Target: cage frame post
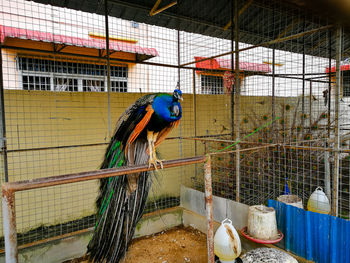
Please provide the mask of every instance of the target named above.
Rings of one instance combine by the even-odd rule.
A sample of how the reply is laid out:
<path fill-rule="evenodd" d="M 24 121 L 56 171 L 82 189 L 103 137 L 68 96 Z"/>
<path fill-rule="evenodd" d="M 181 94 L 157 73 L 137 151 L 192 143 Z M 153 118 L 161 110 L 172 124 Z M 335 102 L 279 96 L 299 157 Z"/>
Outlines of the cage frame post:
<path fill-rule="evenodd" d="M 16 223 L 15 200 L 15 195 L 14 191 L 12 191 L 3 186 L 2 189 L 2 201 L 3 223 L 3 228 L 5 244 L 5 259 L 6 263 L 18 263 L 18 255 L 17 236 Z"/>
<path fill-rule="evenodd" d="M 104 0 L 104 8 L 105 26 L 105 30 L 106 42 L 105 40 L 106 46 L 106 59 L 107 79 L 107 105 L 108 117 L 107 115 L 108 121 L 108 134 L 110 138 L 112 135 L 111 116 L 111 81 L 110 62 L 110 58 L 109 39 L 109 30 L 108 11 L 108 0 Z"/>
<path fill-rule="evenodd" d="M 325 98 L 327 101 L 327 138 L 325 142 L 325 148 L 329 148 L 329 141 L 331 137 L 331 105 L 332 83 L 332 77 L 331 70 L 328 75 L 328 87 L 327 98 Z M 331 179 L 331 168 L 330 155 L 329 151 L 325 151 L 324 153 L 325 173 L 325 192 L 330 202 L 332 203 Z M 329 48 L 328 53 L 329 51 L 328 58 L 328 68 L 331 69 L 332 67 L 332 31 L 328 29 L 328 44 Z"/>
<path fill-rule="evenodd" d="M 342 45 L 342 28 L 339 24 L 336 31 L 336 84 L 334 93 L 335 97 L 335 101 L 334 132 L 334 161 L 333 182 L 332 215 L 338 216 L 339 189 L 339 164 L 340 166 L 339 155 L 340 138 L 339 129 L 339 114 L 340 106 L 339 102 L 340 98 L 341 78 L 341 67 Z"/>
<path fill-rule="evenodd" d="M 236 129 L 235 140 L 238 141 L 240 140 L 240 79 L 239 56 L 239 36 L 238 13 L 238 0 L 235 0 L 235 15 L 234 19 L 235 35 L 235 53 L 236 51 L 235 60 L 235 92 L 236 90 L 235 97 L 235 103 L 236 107 L 235 111 L 236 115 L 235 122 Z M 237 151 L 235 160 L 236 160 L 235 164 L 236 174 L 236 201 L 240 203 L 240 155 L 239 148 L 240 150 L 240 145 L 239 142 L 236 146 Z"/>
<path fill-rule="evenodd" d="M 208 259 L 208 263 L 214 263 L 214 239 L 213 218 L 213 204 L 212 185 L 211 164 L 211 156 L 208 154 L 206 158 L 206 162 L 204 164 L 204 168 L 205 174 L 204 172 L 205 192 L 205 204 L 207 223 L 207 245 Z"/>
<path fill-rule="evenodd" d="M 4 181 L 6 182 L 10 181 L 8 179 L 8 162 L 7 157 L 8 151 L 7 146 L 6 131 L 5 110 L 5 106 L 3 78 L 3 71 L 2 50 L 2 45 L 0 42 L 0 108 L 1 112 L 0 117 L 1 118 L 0 123 L 0 146 L 1 154 L 3 155 L 4 175 Z"/>

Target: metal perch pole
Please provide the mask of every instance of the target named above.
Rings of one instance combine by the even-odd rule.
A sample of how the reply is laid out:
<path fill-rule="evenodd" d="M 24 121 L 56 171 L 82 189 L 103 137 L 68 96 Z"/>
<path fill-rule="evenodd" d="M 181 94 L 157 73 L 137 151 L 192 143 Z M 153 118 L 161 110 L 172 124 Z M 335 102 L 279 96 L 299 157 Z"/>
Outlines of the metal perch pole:
<path fill-rule="evenodd" d="M 213 208 L 212 204 L 213 200 L 212 191 L 212 187 L 211 166 L 211 157 L 208 153 L 206 161 L 204 165 L 204 169 L 205 173 L 204 172 L 205 186 L 205 202 L 206 206 L 207 228 L 207 241 L 208 259 L 208 263 L 214 263 L 214 241 L 213 220 Z"/>

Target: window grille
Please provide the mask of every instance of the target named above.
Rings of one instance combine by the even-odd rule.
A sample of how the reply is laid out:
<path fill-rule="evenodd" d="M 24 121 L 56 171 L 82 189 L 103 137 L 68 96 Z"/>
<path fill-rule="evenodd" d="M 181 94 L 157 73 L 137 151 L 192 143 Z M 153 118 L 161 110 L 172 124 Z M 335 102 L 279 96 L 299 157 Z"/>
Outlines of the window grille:
<path fill-rule="evenodd" d="M 223 79 L 221 76 L 217 76 L 201 75 L 201 90 L 202 94 L 222 94 L 224 93 L 223 84 Z"/>
<path fill-rule="evenodd" d="M 22 83 L 21 88 L 25 90 L 30 90 L 65 91 L 76 92 L 80 91 L 85 92 L 103 92 L 107 91 L 106 70 L 105 65 L 99 65 L 84 63 L 76 63 L 65 61 L 54 61 L 34 58 L 18 57 L 18 70 L 20 71 L 22 78 Z M 111 92 L 128 92 L 128 66 L 111 66 Z"/>

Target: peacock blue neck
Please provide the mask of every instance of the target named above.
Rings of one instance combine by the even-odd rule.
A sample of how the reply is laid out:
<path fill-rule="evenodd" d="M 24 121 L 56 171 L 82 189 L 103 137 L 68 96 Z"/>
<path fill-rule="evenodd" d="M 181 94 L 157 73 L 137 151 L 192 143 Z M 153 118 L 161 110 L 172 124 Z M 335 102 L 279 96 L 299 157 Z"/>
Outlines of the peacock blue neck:
<path fill-rule="evenodd" d="M 174 100 L 173 96 L 172 96 L 168 94 L 162 94 L 158 96 L 153 100 L 153 104 L 152 106 L 154 110 L 156 115 L 157 115 L 167 122 L 171 122 L 179 120 L 181 117 L 181 106 L 179 102 L 175 100 Z M 176 116 L 171 110 L 173 106 L 177 106 L 179 109 L 180 114 Z"/>

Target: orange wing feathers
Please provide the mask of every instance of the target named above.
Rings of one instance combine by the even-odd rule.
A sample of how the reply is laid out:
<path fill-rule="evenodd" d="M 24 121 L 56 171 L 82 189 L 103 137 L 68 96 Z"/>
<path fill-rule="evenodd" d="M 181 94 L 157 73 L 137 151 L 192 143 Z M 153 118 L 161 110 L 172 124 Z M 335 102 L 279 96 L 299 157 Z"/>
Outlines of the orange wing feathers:
<path fill-rule="evenodd" d="M 176 120 L 178 121 L 173 122 L 166 128 L 161 131 L 160 132 L 157 138 L 157 141 L 155 143 L 155 147 L 156 147 L 165 140 L 167 136 L 172 130 L 172 129 L 177 127 L 180 121 L 181 120 Z"/>
<path fill-rule="evenodd" d="M 126 155 L 128 151 L 127 151 L 130 144 L 133 143 L 146 126 L 150 120 L 154 111 L 152 107 L 152 105 L 148 105 L 146 109 L 147 112 L 140 122 L 137 124 L 134 130 L 129 137 L 125 149 L 125 155 Z"/>

